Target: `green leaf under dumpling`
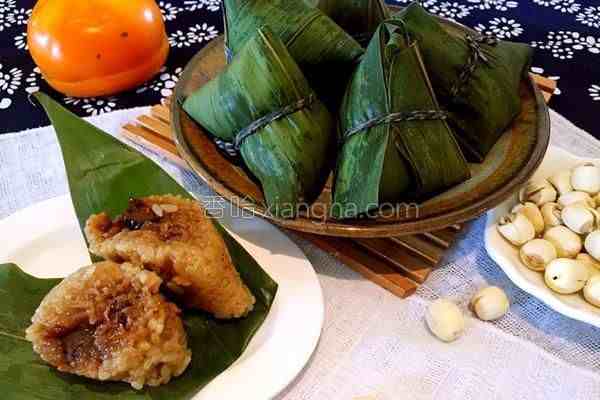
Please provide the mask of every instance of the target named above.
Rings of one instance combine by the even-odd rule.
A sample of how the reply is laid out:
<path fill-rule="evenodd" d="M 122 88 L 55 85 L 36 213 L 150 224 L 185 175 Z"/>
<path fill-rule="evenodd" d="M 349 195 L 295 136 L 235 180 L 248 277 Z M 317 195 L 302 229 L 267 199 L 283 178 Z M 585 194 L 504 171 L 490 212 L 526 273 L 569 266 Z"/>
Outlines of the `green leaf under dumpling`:
<path fill-rule="evenodd" d="M 43 362 L 33 351 L 31 344 L 24 339 L 24 331 L 30 323 L 30 319 L 45 294 L 61 280 L 38 279 L 28 275 L 12 264 L 0 265 L 0 385 L 7 400 L 76 398 L 81 400 L 110 399 L 138 399 L 171 400 L 190 399 L 203 387 L 232 364 L 242 353 L 267 316 L 277 291 L 277 285 L 233 237 L 215 222 L 226 243 L 234 264 L 242 279 L 256 297 L 255 307 L 247 317 L 234 320 L 217 320 L 202 312 L 186 311 L 183 316 L 189 344 L 193 352 L 191 364 L 183 375 L 162 386 L 135 391 L 126 383 L 101 382 L 59 372 Z M 72 199 L 81 227 L 91 214 L 106 211 L 114 215 L 126 208 L 128 198 L 170 193 L 190 197 L 186 191 L 154 162 L 68 111 L 46 95 L 39 92 L 33 95 L 45 109 L 54 126 L 60 144 L 67 173 Z"/>

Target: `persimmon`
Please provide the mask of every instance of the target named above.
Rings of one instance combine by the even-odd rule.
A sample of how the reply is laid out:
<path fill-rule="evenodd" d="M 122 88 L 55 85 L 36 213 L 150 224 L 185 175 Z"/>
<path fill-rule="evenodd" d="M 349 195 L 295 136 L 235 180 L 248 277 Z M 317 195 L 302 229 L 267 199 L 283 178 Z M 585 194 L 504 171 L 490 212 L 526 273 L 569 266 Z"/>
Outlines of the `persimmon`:
<path fill-rule="evenodd" d="M 153 0 L 39 0 L 34 8 L 28 26 L 28 46 L 32 56 L 49 85 L 61 92 L 71 96 L 80 97 L 110 95 L 140 85 L 156 74 L 165 62 L 169 49 L 169 45 L 162 16 L 159 8 Z"/>

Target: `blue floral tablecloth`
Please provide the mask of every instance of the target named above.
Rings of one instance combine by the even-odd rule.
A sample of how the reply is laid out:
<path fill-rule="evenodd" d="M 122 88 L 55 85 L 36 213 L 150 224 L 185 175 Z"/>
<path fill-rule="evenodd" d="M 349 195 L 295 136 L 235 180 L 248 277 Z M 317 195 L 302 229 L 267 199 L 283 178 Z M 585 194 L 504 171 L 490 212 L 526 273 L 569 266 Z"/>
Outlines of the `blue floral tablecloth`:
<path fill-rule="evenodd" d="M 558 88 L 550 105 L 577 125 L 595 136 L 600 137 L 597 115 L 600 111 L 600 1 L 580 0 L 428 0 L 421 3 L 431 12 L 463 23 L 485 33 L 491 33 L 502 39 L 525 42 L 536 48 L 532 70 L 558 81 Z M 164 17 L 171 47 L 167 63 L 158 76 L 137 89 L 113 97 L 79 99 L 63 96 L 48 87 L 30 57 L 26 45 L 26 25 L 35 0 L 0 0 L 0 134 L 49 124 L 41 110 L 28 102 L 27 93 L 40 89 L 54 96 L 79 115 L 86 116 L 137 106 L 156 104 L 163 98 L 170 95 L 186 62 L 209 41 L 223 32 L 219 0 L 181 0 L 157 1 Z M 404 5 L 409 0 L 388 0 L 389 4 Z"/>

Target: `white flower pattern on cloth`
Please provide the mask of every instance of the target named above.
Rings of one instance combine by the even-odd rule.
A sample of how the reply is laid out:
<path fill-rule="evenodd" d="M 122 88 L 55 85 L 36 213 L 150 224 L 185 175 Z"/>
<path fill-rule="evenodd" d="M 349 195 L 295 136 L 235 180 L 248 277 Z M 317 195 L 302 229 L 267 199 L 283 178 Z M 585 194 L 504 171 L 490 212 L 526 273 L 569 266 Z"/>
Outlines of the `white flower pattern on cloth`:
<path fill-rule="evenodd" d="M 596 84 L 592 84 L 588 89 L 589 94 L 593 101 L 600 101 L 600 85 Z"/>
<path fill-rule="evenodd" d="M 167 67 L 162 67 L 157 77 L 151 81 L 145 84 L 136 90 L 136 93 L 142 93 L 150 90 L 160 94 L 164 98 L 171 96 L 176 85 L 183 68 L 179 67 L 175 69 L 172 73 L 167 72 Z"/>
<path fill-rule="evenodd" d="M 14 67 L 9 70 L 2 64 L 0 64 L 0 110 L 4 110 L 10 107 L 12 103 L 12 99 L 6 95 L 13 95 L 18 88 L 20 87 L 23 73 L 20 69 Z"/>
<path fill-rule="evenodd" d="M 535 41 L 531 43 L 532 47 L 538 48 L 544 50 L 551 50 L 553 57 L 561 59 L 561 60 L 572 59 L 575 52 L 587 49 L 591 54 L 600 54 L 600 38 L 596 38 L 591 36 L 586 36 L 582 35 L 578 32 L 568 31 L 560 31 L 556 32 L 552 31 L 547 34 L 547 39 L 545 42 Z"/>
<path fill-rule="evenodd" d="M 0 13 L 3 13 L 11 10 L 15 8 L 16 6 L 16 0 L 0 0 Z"/>
<path fill-rule="evenodd" d="M 191 45 L 208 41 L 218 36 L 218 30 L 213 26 L 203 23 L 201 24 L 197 24 L 189 28 L 187 32 L 185 32 L 178 30 L 169 35 L 169 42 L 172 47 L 182 48 L 183 47 L 190 47 Z"/>
<path fill-rule="evenodd" d="M 508 39 L 517 37 L 521 35 L 524 31 L 522 25 L 513 19 L 509 19 L 504 17 L 496 18 L 489 21 L 487 26 L 483 24 L 479 24 L 474 28 L 480 32 L 487 35 L 492 35 L 497 37 L 501 39 Z"/>
<path fill-rule="evenodd" d="M 518 2 L 511 0 L 468 0 L 468 2 L 473 4 L 477 8 L 481 10 L 492 10 L 490 9 L 501 11 L 507 11 L 511 8 L 514 8 L 518 7 Z"/>
<path fill-rule="evenodd" d="M 1 12 L 0 13 L 0 32 L 9 27 L 15 22 L 13 14 L 10 12 L 3 11 Z"/>
<path fill-rule="evenodd" d="M 209 11 L 217 11 L 220 10 L 221 0 L 184 0 L 184 5 L 188 11 L 194 11 L 202 9 L 205 9 Z"/>
<path fill-rule="evenodd" d="M 15 10 L 11 12 L 12 19 L 14 24 L 17 25 L 26 25 L 28 22 L 30 15 L 31 17 L 32 10 L 30 9 L 20 8 L 22 9 L 15 9 Z"/>
<path fill-rule="evenodd" d="M 109 98 L 101 97 L 77 98 L 68 96 L 64 98 L 64 103 L 75 106 L 79 108 L 89 115 L 93 116 L 112 111 L 114 110 L 116 106 L 118 101 L 116 97 L 107 97 Z"/>
<path fill-rule="evenodd" d="M 28 75 L 26 79 L 25 80 L 25 91 L 30 94 L 39 91 L 40 88 L 38 82 L 38 78 L 42 78 L 41 73 L 39 67 L 35 67 Z"/>
<path fill-rule="evenodd" d="M 16 48 L 23 50 L 28 50 L 27 39 L 27 32 L 22 32 L 14 37 L 14 43 Z"/>
<path fill-rule="evenodd" d="M 218 32 L 214 26 L 210 26 L 205 23 L 197 24 L 189 28 L 188 36 L 192 41 L 196 43 L 200 43 L 204 41 L 208 41 L 218 36 Z"/>
<path fill-rule="evenodd" d="M 176 30 L 168 36 L 168 38 L 169 42 L 172 47 L 180 48 L 185 47 L 190 47 L 192 44 L 188 37 L 185 33 L 180 30 Z"/>
<path fill-rule="evenodd" d="M 578 12 L 582 5 L 575 0 L 533 0 L 534 3 L 544 7 L 552 8 L 563 13 L 572 14 Z"/>
<path fill-rule="evenodd" d="M 579 22 L 590 27 L 600 28 L 600 6 L 595 7 L 591 6 L 585 8 L 582 13 L 577 14 L 576 19 Z"/>
<path fill-rule="evenodd" d="M 423 3 L 424 7 L 429 11 L 439 16 L 447 18 L 451 20 L 461 19 L 469 15 L 472 7 L 457 2 L 445 1 L 439 2 L 439 3 L 435 0 L 428 0 Z"/>
<path fill-rule="evenodd" d="M 162 14 L 165 21 L 171 21 L 176 19 L 178 13 L 184 10 L 180 7 L 174 6 L 172 3 L 163 1 L 159 1 L 158 4 L 160 10 Z"/>

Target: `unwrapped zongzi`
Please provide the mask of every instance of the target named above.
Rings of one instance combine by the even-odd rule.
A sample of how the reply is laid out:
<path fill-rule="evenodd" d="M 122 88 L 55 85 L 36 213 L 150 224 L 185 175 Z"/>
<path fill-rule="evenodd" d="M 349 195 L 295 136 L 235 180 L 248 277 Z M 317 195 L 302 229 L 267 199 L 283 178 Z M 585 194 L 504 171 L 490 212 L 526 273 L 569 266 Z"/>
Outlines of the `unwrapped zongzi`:
<path fill-rule="evenodd" d="M 343 142 L 337 165 L 332 212 L 336 218 L 351 218 L 378 208 L 383 203 L 395 204 L 416 199 L 422 199 L 468 179 L 469 171 L 462 153 L 451 131 L 445 121 L 446 114 L 440 110 L 420 57 L 418 45 L 401 32 L 401 23 L 389 20 L 380 26 L 368 47 L 364 58 L 354 74 L 346 92 L 340 112 L 340 124 Z"/>
<path fill-rule="evenodd" d="M 310 4 L 317 7 L 330 17 L 346 31 L 352 35 L 361 45 L 367 45 L 371 39 L 375 31 L 382 22 L 390 17 L 389 9 L 383 0 L 305 0 Z"/>
<path fill-rule="evenodd" d="M 394 17 L 402 21 L 410 34 L 418 42 L 426 68 L 435 91 L 443 108 L 449 112 L 449 120 L 467 157 L 475 161 L 482 161 L 489 151 L 521 109 L 520 82 L 530 63 L 532 51 L 528 45 L 497 40 L 496 38 L 475 33 L 467 34 L 461 29 L 445 29 L 437 19 L 426 11 L 421 5 L 415 2 Z"/>
<path fill-rule="evenodd" d="M 335 127 L 332 117 L 313 91 L 281 40 L 265 28 L 261 28 L 245 45 L 221 74 L 187 98 L 183 105 L 186 112 L 212 134 L 235 145 L 249 170 L 261 183 L 270 212 L 281 217 L 293 217 L 301 204 L 313 201 L 321 191 L 328 174 L 331 155 L 335 145 Z"/>
<path fill-rule="evenodd" d="M 313 88 L 331 111 L 335 111 L 343 94 L 348 78 L 364 50 L 357 42 L 319 9 L 311 7 L 302 0 L 224 0 L 224 12 L 226 35 L 226 49 L 230 56 L 237 54 L 248 39 L 254 35 L 257 29 L 266 26 L 282 40 Z"/>

